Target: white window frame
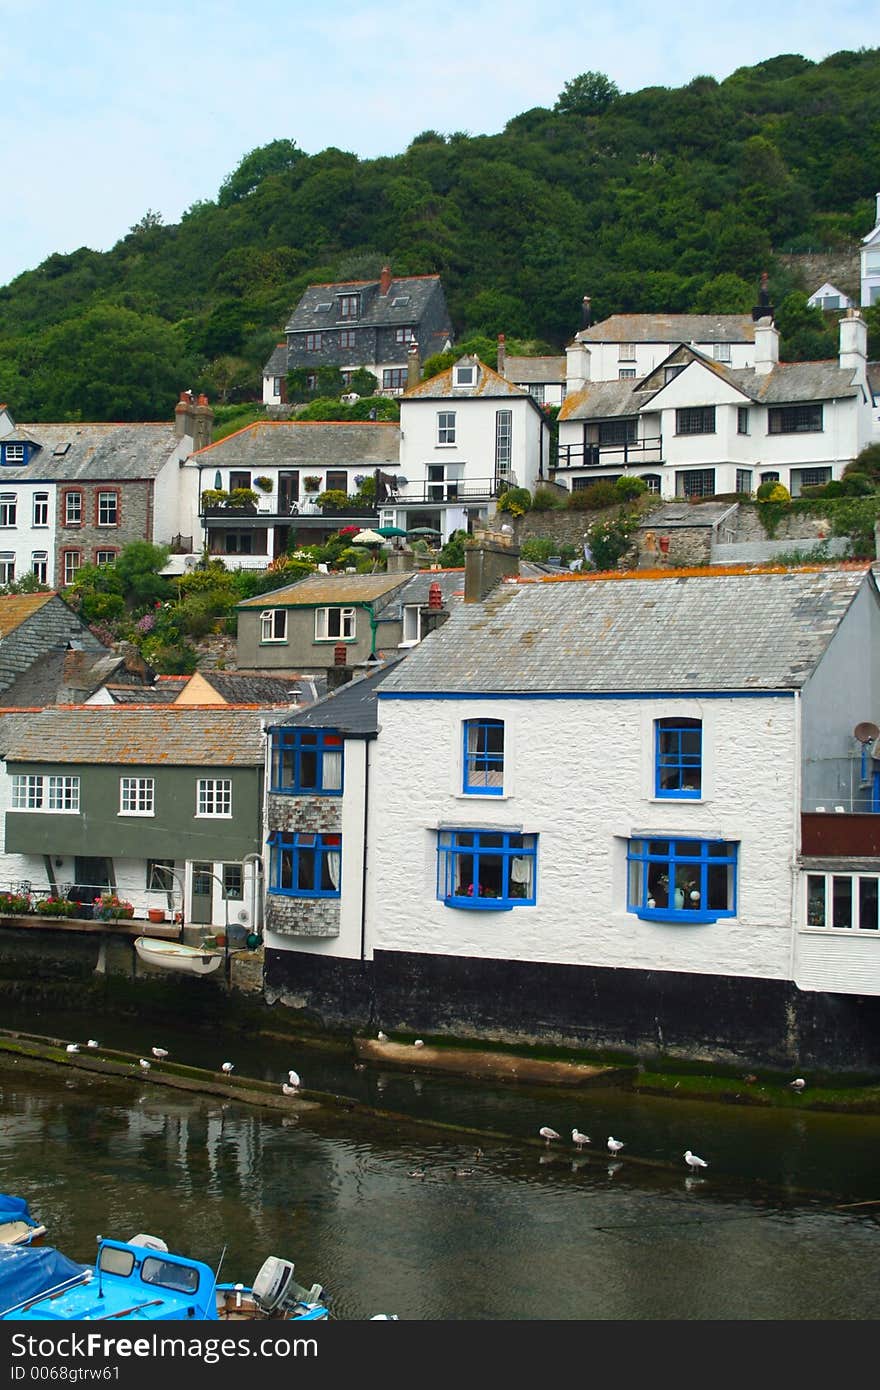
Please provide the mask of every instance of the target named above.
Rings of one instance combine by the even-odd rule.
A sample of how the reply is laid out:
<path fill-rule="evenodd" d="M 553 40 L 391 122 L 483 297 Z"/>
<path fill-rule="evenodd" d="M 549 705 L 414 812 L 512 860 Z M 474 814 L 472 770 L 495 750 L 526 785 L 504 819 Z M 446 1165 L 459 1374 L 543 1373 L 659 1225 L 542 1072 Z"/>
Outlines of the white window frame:
<path fill-rule="evenodd" d="M 48 812 L 58 814 L 78 814 L 80 810 L 80 777 L 57 774 L 51 774 L 46 777 L 47 789 L 45 808 Z"/>
<path fill-rule="evenodd" d="M 197 780 L 196 793 L 196 818 L 232 818 L 232 780 L 228 779 L 205 778 Z"/>
<path fill-rule="evenodd" d="M 0 493 L 0 528 L 15 528 L 17 524 L 17 493 Z"/>
<path fill-rule="evenodd" d="M 878 912 L 878 925 L 873 927 L 861 927 L 860 922 L 860 913 L 861 884 L 864 879 L 870 881 L 880 896 L 880 875 L 859 871 L 838 873 L 833 870 L 807 869 L 802 871 L 803 890 L 804 929 L 810 932 L 820 932 L 846 939 L 854 937 L 880 939 L 880 912 Z M 835 924 L 834 879 L 845 879 L 850 881 L 850 924 Z M 824 879 L 824 894 L 821 923 L 811 919 L 810 879 Z"/>
<path fill-rule="evenodd" d="M 473 387 L 476 383 L 476 374 L 474 366 L 460 366 L 455 369 L 455 385 L 465 387 Z"/>
<path fill-rule="evenodd" d="M 402 636 L 399 647 L 409 647 L 417 645 L 421 639 L 421 625 L 420 604 L 405 604 L 402 609 Z"/>
<path fill-rule="evenodd" d="M 456 411 L 439 411 L 437 415 L 437 447 L 445 447 L 454 446 L 456 442 Z"/>
<path fill-rule="evenodd" d="M 356 637 L 356 608 L 336 605 L 315 609 L 315 642 L 330 642 L 353 641 Z M 331 632 L 331 628 L 338 625 L 339 629 L 338 633 Z M 331 621 L 331 615 L 336 615 L 335 619 Z"/>
<path fill-rule="evenodd" d="M 43 779 L 42 775 L 17 774 L 12 777 L 12 810 L 43 810 Z"/>
<path fill-rule="evenodd" d="M 731 363 L 731 344 L 728 342 L 716 342 L 713 346 L 713 356 L 715 361 L 722 363 Z"/>
<path fill-rule="evenodd" d="M 33 551 L 31 559 L 31 571 L 40 583 L 47 583 L 48 563 L 48 551 Z"/>
<path fill-rule="evenodd" d="M 634 362 L 636 359 L 636 345 L 632 342 L 623 342 L 618 345 L 618 359 L 621 361 Z"/>
<path fill-rule="evenodd" d="M 65 492 L 65 526 L 82 526 L 83 500 L 83 492 L 74 489 Z"/>
<path fill-rule="evenodd" d="M 78 549 L 65 549 L 63 552 L 63 572 L 64 586 L 66 587 L 73 583 L 80 568 L 82 567 L 83 559 L 82 551 Z"/>
<path fill-rule="evenodd" d="M 120 781 L 120 798 L 119 815 L 129 817 L 155 817 L 155 778 L 149 777 L 121 776 Z"/>
<path fill-rule="evenodd" d="M 115 491 L 100 491 L 97 498 L 97 525 L 101 527 L 119 527 L 119 494 Z"/>
<path fill-rule="evenodd" d="M 32 523 L 34 527 L 48 527 L 49 523 L 49 493 L 45 492 L 42 492 L 33 494 L 33 518 Z"/>
<path fill-rule="evenodd" d="M 260 617 L 261 627 L 261 634 L 260 638 L 261 644 L 274 643 L 287 643 L 287 619 L 288 615 L 286 609 L 275 608 L 263 610 Z"/>
<path fill-rule="evenodd" d="M 14 552 L 0 552 L 0 584 L 8 584 L 13 582 L 15 578 L 15 562 L 16 558 Z"/>
<path fill-rule="evenodd" d="M 7 464 L 24 463 L 25 453 L 24 444 L 20 443 L 10 443 L 5 446 L 5 461 Z"/>
<path fill-rule="evenodd" d="M 495 427 L 495 468 L 496 478 L 507 478 L 512 470 L 512 450 L 513 416 L 512 409 L 504 408 L 496 410 Z"/>

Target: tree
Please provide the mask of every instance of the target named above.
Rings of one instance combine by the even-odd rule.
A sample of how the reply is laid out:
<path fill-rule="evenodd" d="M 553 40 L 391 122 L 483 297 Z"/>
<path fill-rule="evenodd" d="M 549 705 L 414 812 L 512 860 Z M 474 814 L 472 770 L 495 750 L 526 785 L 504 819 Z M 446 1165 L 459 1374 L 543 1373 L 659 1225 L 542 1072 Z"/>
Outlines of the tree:
<path fill-rule="evenodd" d="M 566 82 L 553 108 L 556 114 L 590 116 L 601 114 L 622 95 L 617 85 L 603 73 L 590 70 Z"/>
<path fill-rule="evenodd" d="M 297 147 L 295 141 L 281 138 L 251 151 L 243 157 L 237 167 L 221 184 L 217 199 L 219 207 L 226 207 L 247 197 L 270 175 L 283 173 L 292 169 L 302 160 L 308 157 Z"/>

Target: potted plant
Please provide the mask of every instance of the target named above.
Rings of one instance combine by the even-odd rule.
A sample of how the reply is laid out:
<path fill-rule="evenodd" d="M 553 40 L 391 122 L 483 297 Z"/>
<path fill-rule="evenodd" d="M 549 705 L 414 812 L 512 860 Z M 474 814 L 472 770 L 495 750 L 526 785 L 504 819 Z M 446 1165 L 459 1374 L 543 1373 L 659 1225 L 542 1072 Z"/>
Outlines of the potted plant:
<path fill-rule="evenodd" d="M 147 912 L 148 920 L 154 923 L 164 923 L 166 919 L 166 914 L 164 908 L 154 907 L 150 907 Z"/>
<path fill-rule="evenodd" d="M 81 904 L 62 898 L 50 897 L 37 900 L 34 906 L 34 910 L 37 915 L 48 917 L 72 917 L 80 915 L 82 909 Z"/>
<path fill-rule="evenodd" d="M 105 893 L 93 899 L 93 917 L 99 920 L 108 920 L 131 919 L 134 913 L 133 903 L 118 897 L 117 893 Z"/>
<path fill-rule="evenodd" d="M 249 511 L 255 511 L 258 503 L 258 495 L 252 488 L 235 488 L 229 494 L 229 498 L 226 504 L 228 509 L 241 509 Z"/>
<path fill-rule="evenodd" d="M 224 506 L 228 501 L 229 497 L 229 493 L 223 489 L 219 488 L 210 488 L 203 491 L 201 495 L 202 510 L 206 511 L 210 508 L 214 508 Z"/>
<path fill-rule="evenodd" d="M 30 912 L 32 905 L 32 898 L 29 893 L 0 893 L 0 915 L 20 915 Z"/>
<path fill-rule="evenodd" d="M 322 485 L 322 480 L 320 476 L 310 475 L 306 475 L 303 479 L 303 486 L 305 491 L 311 493 L 317 493 L 320 489 Z"/>
<path fill-rule="evenodd" d="M 254 478 L 254 487 L 265 493 L 271 493 L 274 487 L 274 483 L 272 478 L 266 475 L 261 475 Z"/>

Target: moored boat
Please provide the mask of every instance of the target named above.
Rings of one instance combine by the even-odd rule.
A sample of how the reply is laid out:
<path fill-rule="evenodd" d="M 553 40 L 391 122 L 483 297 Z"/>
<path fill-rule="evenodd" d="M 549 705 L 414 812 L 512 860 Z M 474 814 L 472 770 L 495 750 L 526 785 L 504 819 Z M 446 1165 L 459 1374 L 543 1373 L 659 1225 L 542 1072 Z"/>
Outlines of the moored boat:
<path fill-rule="evenodd" d="M 46 1234 L 46 1228 L 33 1218 L 26 1201 L 22 1198 L 0 1193 L 0 1244 L 23 1245 L 33 1245 L 39 1243 Z"/>
<path fill-rule="evenodd" d="M 146 963 L 162 969 L 199 975 L 205 975 L 211 973 L 219 967 L 224 957 L 224 951 L 211 948 L 207 949 L 190 946 L 183 943 L 142 936 L 136 938 L 134 944 L 138 957 Z"/>
<path fill-rule="evenodd" d="M 330 1316 L 327 1301 L 320 1284 L 306 1290 L 294 1281 L 294 1263 L 274 1256 L 266 1260 L 252 1285 L 217 1283 L 217 1274 L 205 1263 L 167 1251 L 163 1241 L 141 1234 L 127 1242 L 101 1238 L 94 1267 L 78 1265 L 51 1248 L 9 1247 L 6 1274 L 0 1250 L 0 1320 L 207 1320 L 232 1319 L 323 1320 Z M 43 1257 L 39 1264 L 29 1257 Z"/>

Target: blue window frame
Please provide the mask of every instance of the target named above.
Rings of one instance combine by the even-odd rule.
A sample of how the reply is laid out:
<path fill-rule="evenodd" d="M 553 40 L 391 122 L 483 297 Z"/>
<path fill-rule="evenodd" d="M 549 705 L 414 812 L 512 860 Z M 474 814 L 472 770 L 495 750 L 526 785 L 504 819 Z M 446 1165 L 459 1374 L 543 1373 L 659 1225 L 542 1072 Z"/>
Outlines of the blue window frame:
<path fill-rule="evenodd" d="M 504 751 L 504 724 L 502 720 L 485 719 L 464 721 L 463 792 L 467 794 L 503 795 Z"/>
<path fill-rule="evenodd" d="M 298 833 L 277 831 L 270 834 L 270 864 L 269 889 L 271 893 L 295 897 L 339 897 L 341 874 L 341 835 L 335 834 Z"/>
<path fill-rule="evenodd" d="M 437 896 L 445 905 L 472 910 L 509 910 L 515 906 L 535 905 L 537 836 L 508 832 L 497 832 L 457 829 L 439 831 L 438 837 Z"/>
<path fill-rule="evenodd" d="M 680 839 L 635 839 L 628 842 L 628 910 L 643 919 L 692 923 L 709 922 L 736 914 L 738 844 L 733 842 Z"/>
<path fill-rule="evenodd" d="M 271 791 L 282 794 L 302 794 L 307 793 L 332 796 L 341 795 L 343 788 L 343 740 L 339 733 L 332 730 L 282 727 L 272 729 L 271 754 Z"/>
<path fill-rule="evenodd" d="M 702 720 L 672 716 L 655 722 L 655 795 L 659 798 L 698 799 L 701 795 L 702 747 Z"/>

